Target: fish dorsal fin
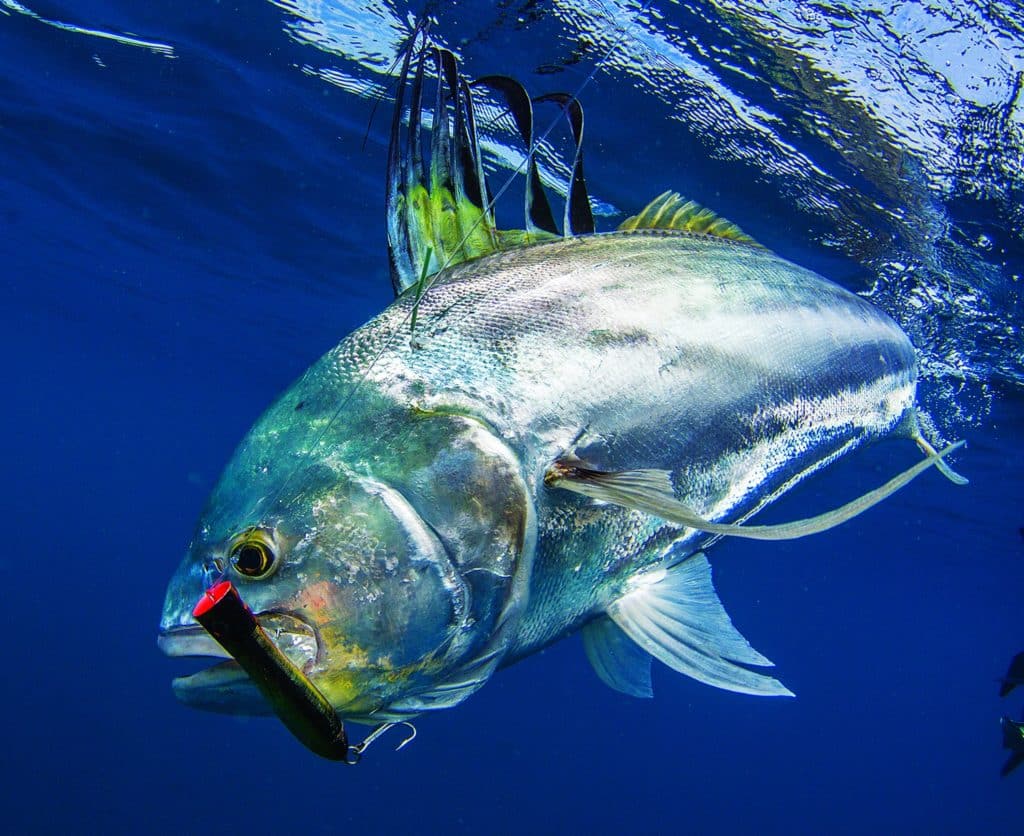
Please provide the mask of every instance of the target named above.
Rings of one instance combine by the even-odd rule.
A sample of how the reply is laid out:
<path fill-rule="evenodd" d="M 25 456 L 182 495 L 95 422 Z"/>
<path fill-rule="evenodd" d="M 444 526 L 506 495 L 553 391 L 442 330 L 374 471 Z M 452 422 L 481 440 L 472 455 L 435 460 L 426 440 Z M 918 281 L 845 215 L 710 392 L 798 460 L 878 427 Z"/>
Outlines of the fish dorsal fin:
<path fill-rule="evenodd" d="M 560 106 L 569 122 L 575 146 L 571 178 L 565 208 L 563 230 L 565 237 L 594 233 L 595 227 L 583 170 L 583 144 L 584 116 L 582 107 L 575 97 L 564 93 L 552 93 L 533 99 L 536 103 L 551 102 Z"/>
<path fill-rule="evenodd" d="M 767 696 L 793 696 L 792 692 L 774 678 L 747 668 L 742 665 L 771 666 L 771 662 L 755 650 L 733 625 L 722 605 L 713 586 L 710 565 L 703 553 L 698 553 L 667 569 L 660 569 L 634 578 L 625 594 L 608 608 L 608 614 L 617 626 L 642 649 L 675 670 L 712 686 L 743 693 Z"/>
<path fill-rule="evenodd" d="M 638 214 L 626 219 L 617 228 L 621 231 L 648 230 L 673 230 L 700 234 L 752 244 L 756 243 L 737 226 L 694 201 L 684 199 L 677 192 L 666 191 L 654 199 Z"/>
<path fill-rule="evenodd" d="M 593 220 L 585 184 L 582 159 L 583 110 L 570 95 L 555 93 L 532 100 L 519 81 L 503 76 L 488 76 L 471 82 L 461 74 L 454 53 L 433 43 L 422 26 L 413 35 L 402 59 L 389 144 L 386 201 L 388 247 L 393 287 L 397 296 L 413 286 L 421 293 L 426 280 L 446 267 L 489 254 L 540 241 L 556 240 L 558 233 L 537 167 L 533 107 L 536 102 L 553 102 L 562 107 L 571 126 L 576 147 L 566 208 L 565 235 L 593 232 Z M 485 179 L 474 97 L 483 88 L 503 100 L 527 149 L 523 172 L 526 178 L 524 229 L 499 230 L 496 224 L 492 198 Z M 430 117 L 429 156 L 423 152 L 427 113 Z M 425 105 L 425 88 L 432 86 L 431 106 Z"/>
<path fill-rule="evenodd" d="M 877 504 L 911 481 L 931 466 L 937 466 L 947 455 L 964 445 L 959 441 L 928 457 L 897 475 L 884 484 L 837 508 L 814 517 L 773 525 L 756 525 L 714 522 L 704 518 L 677 498 L 671 471 L 647 469 L 630 471 L 608 472 L 592 470 L 573 460 L 558 460 L 545 474 L 545 484 L 551 487 L 561 487 L 599 500 L 642 511 L 672 522 L 708 533 L 760 540 L 784 540 L 795 539 L 828 530 L 856 516 Z"/>
<path fill-rule="evenodd" d="M 585 625 L 581 632 L 585 653 L 597 676 L 612 689 L 634 697 L 649 698 L 653 696 L 651 677 L 651 655 L 632 640 L 607 615 L 602 615 Z"/>
<path fill-rule="evenodd" d="M 443 264 L 459 262 L 494 251 L 498 247 L 493 215 L 487 210 L 472 99 L 451 52 L 434 46 L 419 31 L 404 58 L 397 91 L 388 158 L 386 204 L 388 245 L 393 287 L 397 295 L 438 271 Z M 428 170 L 423 153 L 424 87 L 429 71 L 436 85 Z M 409 97 L 409 123 L 403 126 L 406 93 Z M 416 44 L 421 36 L 425 42 L 417 48 Z"/>
<path fill-rule="evenodd" d="M 481 78 L 470 83 L 473 88 L 484 87 L 499 93 L 503 96 L 526 148 L 530 151 L 534 146 L 534 122 L 532 102 L 527 92 L 521 83 L 514 79 L 506 76 L 495 75 Z M 535 154 L 528 153 L 526 173 L 527 185 L 525 196 L 525 229 L 534 232 L 538 230 L 556 235 L 557 229 L 539 174 Z"/>

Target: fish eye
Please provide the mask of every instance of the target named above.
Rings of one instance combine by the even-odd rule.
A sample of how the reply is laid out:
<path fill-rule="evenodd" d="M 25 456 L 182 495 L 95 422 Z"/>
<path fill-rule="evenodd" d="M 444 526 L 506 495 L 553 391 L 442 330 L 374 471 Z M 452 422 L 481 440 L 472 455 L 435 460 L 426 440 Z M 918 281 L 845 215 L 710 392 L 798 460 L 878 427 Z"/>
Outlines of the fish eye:
<path fill-rule="evenodd" d="M 269 533 L 261 529 L 249 529 L 236 537 L 229 551 L 229 558 L 232 566 L 240 574 L 249 578 L 258 579 L 266 577 L 273 570 L 276 560 L 276 555 L 273 543 Z"/>

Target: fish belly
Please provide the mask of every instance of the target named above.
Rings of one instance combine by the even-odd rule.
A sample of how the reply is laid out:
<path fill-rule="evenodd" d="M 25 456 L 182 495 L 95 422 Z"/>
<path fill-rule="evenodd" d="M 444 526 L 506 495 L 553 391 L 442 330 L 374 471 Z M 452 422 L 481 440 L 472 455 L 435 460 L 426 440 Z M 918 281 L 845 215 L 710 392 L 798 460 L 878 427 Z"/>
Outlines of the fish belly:
<path fill-rule="evenodd" d="M 708 537 L 636 511 L 593 503 L 584 497 L 544 486 L 543 475 L 554 460 L 572 454 L 596 470 L 666 469 L 685 492 L 679 499 L 706 518 L 735 520 L 758 510 L 803 478 L 866 441 L 893 433 L 913 410 L 917 372 L 914 349 L 900 327 L 865 300 L 756 246 L 681 233 L 633 232 L 588 236 L 497 254 L 447 270 L 419 302 L 414 332 L 409 326 L 414 299 L 409 293 L 338 347 L 338 363 L 358 365 L 371 384 L 395 400 L 427 409 L 457 410 L 480 419 L 520 455 L 524 477 L 535 492 L 539 532 L 526 609 L 513 657 L 524 655 L 570 632 L 617 597 L 628 577 L 662 560 L 676 561 L 697 550 Z"/>

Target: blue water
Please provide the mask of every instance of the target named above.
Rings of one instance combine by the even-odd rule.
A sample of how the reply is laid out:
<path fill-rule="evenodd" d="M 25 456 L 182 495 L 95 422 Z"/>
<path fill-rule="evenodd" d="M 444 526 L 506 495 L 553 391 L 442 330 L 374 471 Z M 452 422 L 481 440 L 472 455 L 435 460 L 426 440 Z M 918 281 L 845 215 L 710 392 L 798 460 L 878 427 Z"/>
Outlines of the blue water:
<path fill-rule="evenodd" d="M 4 465 L 3 660 L 0 822 L 7 832 L 641 832 L 1010 832 L 1019 828 L 1024 771 L 1001 780 L 1000 714 L 1021 715 L 1024 693 L 1000 701 L 995 680 L 1024 642 L 1022 279 L 1024 272 L 1024 11 L 1012 4 L 892 4 L 537 2 L 439 5 L 435 37 L 458 51 L 469 74 L 515 73 L 534 91 L 578 90 L 587 110 L 587 173 L 602 229 L 669 187 L 714 207 L 772 249 L 871 297 L 906 327 L 922 355 L 922 399 L 942 437 L 969 440 L 956 463 L 973 481 L 960 489 L 931 472 L 871 513 L 830 533 L 787 544 L 721 542 L 712 551 L 717 587 L 738 628 L 773 661 L 797 700 L 761 700 L 708 688 L 656 665 L 654 701 L 631 700 L 600 684 L 573 637 L 503 672 L 461 706 L 420 719 L 418 740 L 397 754 L 382 740 L 355 769 L 310 756 L 275 722 L 199 714 L 176 704 L 168 683 L 184 666 L 159 654 L 154 641 L 165 583 L 180 559 L 206 495 L 236 443 L 266 404 L 320 354 L 390 301 L 382 214 L 388 99 L 370 117 L 413 6 L 377 3 L 52 2 L 0 0 L 0 349 L 7 361 L 0 454 Z M 916 458 L 906 443 L 878 445 L 800 487 L 771 510 L 771 519 L 791 519 L 872 486 Z M 543 164 L 551 185 L 564 184 L 563 148 L 557 130 Z M 515 161 L 514 137 L 500 124 L 487 135 L 496 158 Z"/>

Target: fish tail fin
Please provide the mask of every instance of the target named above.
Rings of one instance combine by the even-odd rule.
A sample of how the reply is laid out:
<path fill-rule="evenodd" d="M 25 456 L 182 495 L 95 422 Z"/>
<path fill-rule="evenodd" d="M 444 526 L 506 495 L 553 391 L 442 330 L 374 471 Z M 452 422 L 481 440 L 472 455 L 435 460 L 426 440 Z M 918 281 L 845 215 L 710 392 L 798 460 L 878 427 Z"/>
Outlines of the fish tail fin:
<path fill-rule="evenodd" d="M 1006 760 L 1001 768 L 1000 773 L 1001 777 L 1006 777 L 1019 767 L 1024 761 L 1024 752 L 1015 752 Z"/>
<path fill-rule="evenodd" d="M 1000 773 L 1002 777 L 1006 777 L 1024 762 L 1024 723 L 1015 721 L 1005 716 L 1000 719 L 1003 742 L 1003 748 L 1011 751 L 1009 758 L 1004 764 Z"/>

